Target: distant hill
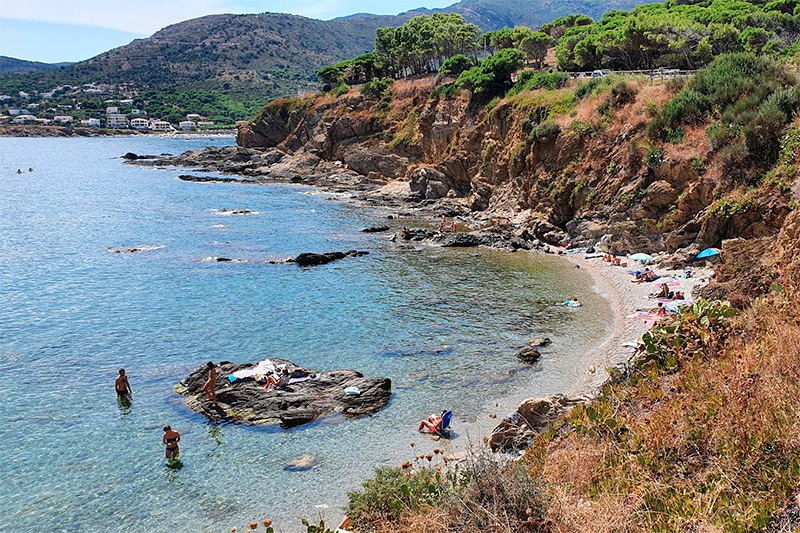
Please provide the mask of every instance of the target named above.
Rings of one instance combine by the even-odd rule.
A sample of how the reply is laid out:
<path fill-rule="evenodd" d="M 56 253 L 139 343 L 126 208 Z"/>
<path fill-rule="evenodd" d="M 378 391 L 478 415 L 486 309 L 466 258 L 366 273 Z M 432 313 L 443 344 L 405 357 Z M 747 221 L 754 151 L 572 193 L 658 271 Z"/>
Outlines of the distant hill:
<path fill-rule="evenodd" d="M 220 90 L 239 100 L 264 100 L 281 96 L 291 96 L 318 88 L 315 72 L 322 67 L 374 49 L 375 29 L 385 26 L 399 26 L 412 17 L 437 11 L 456 12 L 485 31 L 517 25 L 538 26 L 560 16 L 578 12 L 597 17 L 609 9 L 628 9 L 639 3 L 635 0 L 520 0 L 512 2 L 504 0 L 463 0 L 449 7 L 439 10 L 417 9 L 395 16 L 382 16 L 363 14 L 323 21 L 288 14 L 212 15 L 168 26 L 151 36 L 56 71 L 41 71 L 0 79 L 0 89 L 21 87 L 42 90 L 61 84 L 101 83 L 124 84 L 140 90 Z"/>
<path fill-rule="evenodd" d="M 38 71 L 54 70 L 64 66 L 70 65 L 73 63 L 57 63 L 53 64 L 30 61 L 22 60 L 5 56 L 0 56 L 0 75 L 5 74 Z"/>

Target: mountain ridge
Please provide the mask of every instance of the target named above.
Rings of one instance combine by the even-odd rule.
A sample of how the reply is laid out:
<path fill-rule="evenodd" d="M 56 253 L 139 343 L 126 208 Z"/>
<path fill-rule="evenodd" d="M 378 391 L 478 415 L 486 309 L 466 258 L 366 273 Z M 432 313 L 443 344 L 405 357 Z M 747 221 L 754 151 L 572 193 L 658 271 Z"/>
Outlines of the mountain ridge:
<path fill-rule="evenodd" d="M 269 13 L 241 15 L 210 15 L 170 25 L 144 39 L 137 39 L 128 44 L 54 72 L 37 72 L 0 78 L 0 90 L 7 90 L 12 80 L 15 87 L 25 84 L 27 89 L 46 90 L 60 84 L 104 83 L 125 86 L 138 90 L 220 90 L 240 100 L 264 100 L 317 90 L 316 71 L 326 65 L 350 58 L 374 48 L 375 30 L 380 27 L 401 25 L 414 16 L 439 12 L 456 12 L 485 31 L 516 25 L 537 26 L 559 16 L 580 12 L 597 17 L 607 10 L 637 5 L 637 0 L 614 0 L 607 2 L 584 0 L 558 3 L 546 0 L 524 0 L 513 4 L 497 0 L 463 0 L 444 9 L 415 9 L 396 15 L 357 14 L 325 21 L 287 14 Z"/>

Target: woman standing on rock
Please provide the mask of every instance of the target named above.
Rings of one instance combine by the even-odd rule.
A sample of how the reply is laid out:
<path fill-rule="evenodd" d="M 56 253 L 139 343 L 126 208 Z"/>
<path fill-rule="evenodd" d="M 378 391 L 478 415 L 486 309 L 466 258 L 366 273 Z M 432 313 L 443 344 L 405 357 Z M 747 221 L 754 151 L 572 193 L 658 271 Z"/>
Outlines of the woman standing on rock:
<path fill-rule="evenodd" d="M 217 403 L 215 391 L 216 381 L 216 368 L 213 362 L 209 361 L 207 364 L 208 371 L 209 371 L 207 380 L 203 387 L 203 391 L 206 393 L 207 397 L 215 407 Z"/>

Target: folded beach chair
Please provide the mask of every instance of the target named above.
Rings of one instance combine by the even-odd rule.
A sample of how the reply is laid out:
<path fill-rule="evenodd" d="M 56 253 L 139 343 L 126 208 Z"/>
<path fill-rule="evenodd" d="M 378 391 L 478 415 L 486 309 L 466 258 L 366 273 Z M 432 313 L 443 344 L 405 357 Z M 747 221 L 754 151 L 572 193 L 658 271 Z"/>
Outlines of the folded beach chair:
<path fill-rule="evenodd" d="M 442 416 L 442 421 L 438 430 L 436 433 L 442 436 L 447 432 L 451 422 L 452 416 L 452 410 L 447 410 Z"/>

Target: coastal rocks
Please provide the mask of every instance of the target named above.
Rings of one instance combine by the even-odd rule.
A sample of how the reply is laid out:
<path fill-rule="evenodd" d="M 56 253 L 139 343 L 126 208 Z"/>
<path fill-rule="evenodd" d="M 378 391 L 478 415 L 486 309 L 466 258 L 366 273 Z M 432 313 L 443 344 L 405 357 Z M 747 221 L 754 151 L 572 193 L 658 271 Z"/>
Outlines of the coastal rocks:
<path fill-rule="evenodd" d="M 310 253 L 302 253 L 295 258 L 288 261 L 289 262 L 293 262 L 302 267 L 316 266 L 325 264 L 348 257 L 358 257 L 368 255 L 369 252 L 364 251 L 351 250 L 347 252 Z"/>
<path fill-rule="evenodd" d="M 487 232 L 480 231 L 476 232 L 440 232 L 436 233 L 430 237 L 431 242 L 443 247 L 468 247 L 483 246 L 511 251 L 532 249 L 534 246 L 530 241 L 504 233 Z"/>
<path fill-rule="evenodd" d="M 166 245 L 145 245 L 129 247 L 118 247 L 108 248 L 106 252 L 117 254 L 121 254 L 125 253 L 132 254 L 147 252 L 153 251 L 161 249 L 166 248 Z"/>
<path fill-rule="evenodd" d="M 532 364 L 538 361 L 541 356 L 540 352 L 531 346 L 526 346 L 519 351 L 515 356 L 521 361 L 528 364 Z"/>
<path fill-rule="evenodd" d="M 550 338 L 546 337 L 537 337 L 528 342 L 529 346 L 536 347 L 543 347 L 548 346 L 552 342 Z"/>
<path fill-rule="evenodd" d="M 186 396 L 189 407 L 213 420 L 224 419 L 260 424 L 279 424 L 287 428 L 310 422 L 328 413 L 342 413 L 348 415 L 360 415 L 376 411 L 388 403 L 391 395 L 391 379 L 378 377 L 365 377 L 355 370 L 333 370 L 320 372 L 313 369 L 303 369 L 289 361 L 275 358 L 270 361 L 277 367 L 285 367 L 292 376 L 302 376 L 284 386 L 264 391 L 264 384 L 250 379 L 236 380 L 230 383 L 229 377 L 233 372 L 250 368 L 255 365 L 223 362 L 217 366 L 216 408 L 209 403 L 202 388 L 207 378 L 208 370 L 205 365 L 192 373 L 176 387 L 177 392 Z M 360 395 L 349 395 L 344 391 L 350 387 L 358 387 Z"/>
<path fill-rule="evenodd" d="M 376 233 L 385 232 L 390 230 L 390 226 L 372 226 L 374 227 L 370 227 L 362 229 L 361 232 L 366 233 Z"/>
<path fill-rule="evenodd" d="M 188 182 L 207 183 L 225 184 L 229 183 L 244 184 L 258 184 L 255 181 L 246 179 L 224 178 L 203 176 L 185 175 L 181 175 L 177 177 L 179 180 Z"/>
<path fill-rule="evenodd" d="M 536 435 L 553 422 L 568 409 L 582 402 L 582 400 L 569 398 L 563 395 L 558 394 L 544 398 L 530 398 L 523 401 L 516 411 L 507 416 L 493 431 L 488 443 L 491 450 L 496 452 L 522 449 L 526 448 Z"/>

